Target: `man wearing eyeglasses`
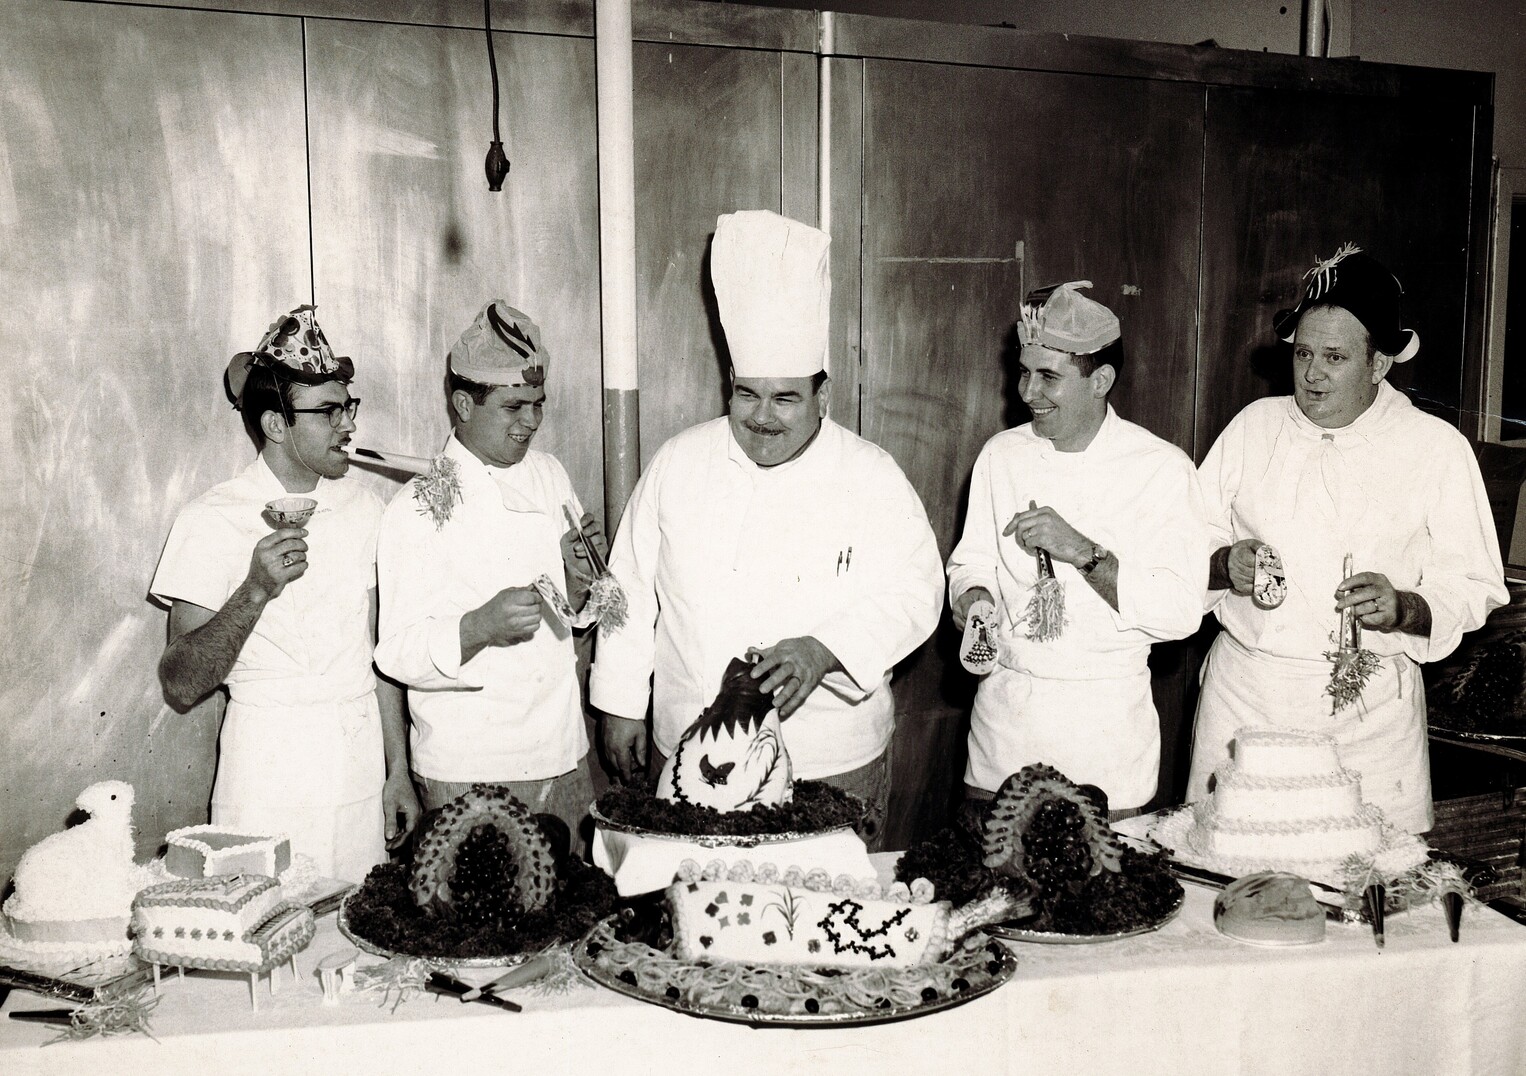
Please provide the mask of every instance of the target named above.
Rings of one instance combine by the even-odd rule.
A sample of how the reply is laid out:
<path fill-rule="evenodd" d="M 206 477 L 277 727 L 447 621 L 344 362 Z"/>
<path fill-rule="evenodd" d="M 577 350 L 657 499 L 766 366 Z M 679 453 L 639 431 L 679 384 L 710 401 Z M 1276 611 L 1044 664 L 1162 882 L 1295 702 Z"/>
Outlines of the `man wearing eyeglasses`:
<path fill-rule="evenodd" d="M 321 876 L 359 882 L 412 827 L 420 810 L 408 777 L 401 688 L 375 674 L 372 663 L 376 616 L 375 547 L 383 507 L 376 496 L 348 474 L 347 453 L 360 401 L 349 393 L 354 363 L 333 353 L 309 305 L 277 319 L 254 350 L 234 356 L 227 370 L 227 388 L 260 454 L 244 471 L 189 503 L 174 521 L 150 591 L 169 606 L 168 642 L 158 669 L 166 700 L 182 712 L 222 684 L 229 689 L 210 813 L 213 824 L 256 835 L 286 834 L 294 852 L 312 857 Z M 304 526 L 282 526 L 269 517 L 268 502 L 295 495 L 312 499 L 317 509 Z"/>

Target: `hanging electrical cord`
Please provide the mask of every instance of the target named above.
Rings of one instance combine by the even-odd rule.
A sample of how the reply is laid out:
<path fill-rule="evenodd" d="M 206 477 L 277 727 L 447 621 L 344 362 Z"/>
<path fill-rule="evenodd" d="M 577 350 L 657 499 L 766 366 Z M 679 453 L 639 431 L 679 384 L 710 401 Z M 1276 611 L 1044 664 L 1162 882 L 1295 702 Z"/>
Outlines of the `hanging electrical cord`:
<path fill-rule="evenodd" d="M 484 18 L 493 94 L 493 138 L 485 160 L 485 171 L 490 191 L 501 191 L 503 183 L 510 170 L 510 163 L 504 151 L 499 128 L 499 108 L 500 96 L 491 22 L 491 0 L 484 0 Z"/>

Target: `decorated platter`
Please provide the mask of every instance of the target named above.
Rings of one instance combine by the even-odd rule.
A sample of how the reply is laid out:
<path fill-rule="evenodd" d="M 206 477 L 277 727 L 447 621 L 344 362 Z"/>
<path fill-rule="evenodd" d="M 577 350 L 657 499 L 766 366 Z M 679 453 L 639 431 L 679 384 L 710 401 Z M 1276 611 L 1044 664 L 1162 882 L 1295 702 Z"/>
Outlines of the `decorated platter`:
<path fill-rule="evenodd" d="M 1457 730 L 1433 723 L 1429 727 L 1430 731 L 1443 736 L 1471 742 L 1498 744 L 1502 746 L 1526 746 L 1526 734 L 1507 734 Z"/>
<path fill-rule="evenodd" d="M 622 941 L 617 934 L 622 914 L 616 913 L 596 924 L 572 949 L 574 964 L 588 979 L 617 993 L 684 1014 L 754 1026 L 800 1028 L 862 1026 L 920 1017 L 960 1005 L 994 991 L 1014 975 L 1017 958 L 1000 942 L 976 936 L 976 943 L 934 964 L 896 968 L 829 969 L 686 960 L 671 956 L 640 941 Z"/>
<path fill-rule="evenodd" d="M 347 905 L 354 894 L 353 891 L 344 897 L 339 906 L 337 924 L 341 933 L 361 950 L 373 955 L 386 958 L 400 957 L 425 960 L 433 967 L 462 969 L 475 968 L 511 968 L 528 961 L 542 952 L 539 948 L 524 952 L 478 957 L 456 957 L 418 954 L 398 951 L 377 943 L 357 932 L 350 922 Z"/>
<path fill-rule="evenodd" d="M 652 839 L 677 842 L 709 848 L 734 848 L 747 849 L 787 843 L 839 833 L 852 831 L 852 824 L 845 824 L 809 831 L 792 831 L 762 834 L 677 834 L 613 820 L 605 816 L 595 805 L 589 809 L 595 825 L 604 830 Z"/>
<path fill-rule="evenodd" d="M 1249 859 L 1227 858 L 1198 851 L 1191 843 L 1189 835 L 1194 822 L 1193 807 L 1189 804 L 1156 816 L 1149 826 L 1148 837 L 1169 850 L 1173 859 L 1178 863 L 1232 877 L 1238 877 L 1260 871 L 1290 871 L 1323 888 L 1341 889 L 1344 884 L 1343 860 L 1286 862 L 1275 859 Z M 1385 823 L 1382 830 L 1382 844 L 1373 856 L 1379 869 L 1393 877 L 1428 861 L 1428 848 L 1424 842 Z"/>
<path fill-rule="evenodd" d="M 1072 945 L 1111 942 L 1141 935 L 1158 930 L 1177 917 L 1182 907 L 1185 894 L 1179 891 L 1176 899 L 1165 913 L 1153 921 L 1116 932 L 1096 934 L 1069 933 L 1050 930 L 1040 930 L 1025 926 L 1022 920 L 990 925 L 982 928 L 986 933 L 1008 940 L 1046 944 Z"/>

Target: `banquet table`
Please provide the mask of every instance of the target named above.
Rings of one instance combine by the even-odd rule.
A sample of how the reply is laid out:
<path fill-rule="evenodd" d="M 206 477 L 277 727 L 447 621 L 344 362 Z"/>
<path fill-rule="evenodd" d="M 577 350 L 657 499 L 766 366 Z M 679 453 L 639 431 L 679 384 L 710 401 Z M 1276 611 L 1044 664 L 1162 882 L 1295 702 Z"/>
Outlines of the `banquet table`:
<path fill-rule="evenodd" d="M 725 1073 L 1063 1073 L 1272 1073 L 1517 1074 L 1526 1072 L 1526 928 L 1480 904 L 1466 907 L 1458 943 L 1450 942 L 1441 910 L 1433 906 L 1388 916 L 1386 946 L 1379 950 L 1367 925 L 1330 922 L 1323 943 L 1295 948 L 1255 947 L 1220 936 L 1212 926 L 1213 891 L 1188 883 L 1181 913 L 1156 932 L 1102 943 L 1065 945 L 1012 941 L 1019 968 L 1007 984 L 963 1005 L 896 1022 L 850 1027 L 756 1028 L 683 1014 L 614 993 L 574 975 L 562 977 L 563 992 L 543 993 L 534 985 L 509 992 L 524 1008 L 517 1014 L 425 993 L 396 997 L 355 991 L 325 1005 L 315 970 L 319 959 L 350 946 L 331 913 L 320 919 L 316 940 L 297 958 L 298 976 L 283 971 L 274 996 L 262 980 L 258 1011 L 252 1011 L 247 977 L 206 971 L 166 976 L 147 1036 L 137 1033 L 44 1045 L 56 1028 L 0 1018 L 0 1073 L 183 1073 L 214 1074 L 455 1072 L 690 1073 L 714 1067 Z M 58 1007 L 58 1002 L 16 989 L 0 1012 Z"/>

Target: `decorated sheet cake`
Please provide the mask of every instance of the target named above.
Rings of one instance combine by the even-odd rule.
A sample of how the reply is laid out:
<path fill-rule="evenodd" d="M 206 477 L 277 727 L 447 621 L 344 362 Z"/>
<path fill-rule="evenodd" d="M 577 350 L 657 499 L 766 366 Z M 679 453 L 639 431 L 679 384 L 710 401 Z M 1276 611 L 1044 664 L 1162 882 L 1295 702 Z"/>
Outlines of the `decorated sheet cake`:
<path fill-rule="evenodd" d="M 144 960 L 157 964 L 229 971 L 265 972 L 287 960 L 310 942 L 316 929 L 310 909 L 283 901 L 281 887 L 270 877 L 255 875 L 220 875 L 208 878 L 167 882 L 145 888 L 132 903 L 136 953 Z"/>

